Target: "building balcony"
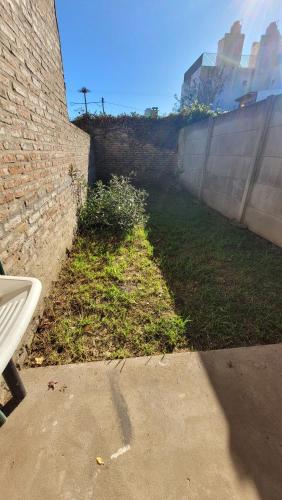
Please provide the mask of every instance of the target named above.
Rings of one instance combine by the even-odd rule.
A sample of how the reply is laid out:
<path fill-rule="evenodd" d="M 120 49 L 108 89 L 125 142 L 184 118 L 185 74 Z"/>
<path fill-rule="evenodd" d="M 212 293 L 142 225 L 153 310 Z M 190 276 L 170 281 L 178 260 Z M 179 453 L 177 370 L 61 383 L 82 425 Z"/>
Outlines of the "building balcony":
<path fill-rule="evenodd" d="M 204 52 L 201 57 L 202 59 L 202 66 L 206 66 L 211 67 L 222 65 L 232 65 L 237 67 L 246 68 L 255 68 L 255 56 L 251 55 L 242 55 L 239 61 L 235 59 L 230 58 L 223 54 Z"/>

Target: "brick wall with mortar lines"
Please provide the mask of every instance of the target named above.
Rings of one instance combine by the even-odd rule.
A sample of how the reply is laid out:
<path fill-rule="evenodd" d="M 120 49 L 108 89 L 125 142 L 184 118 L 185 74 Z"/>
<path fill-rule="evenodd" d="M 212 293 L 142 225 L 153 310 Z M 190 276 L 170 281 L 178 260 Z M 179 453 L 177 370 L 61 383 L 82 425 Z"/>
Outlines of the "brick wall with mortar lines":
<path fill-rule="evenodd" d="M 95 158 L 95 172 L 97 178 L 107 181 L 111 174 L 124 175 L 134 174 L 133 178 L 139 184 L 156 183 L 160 185 L 171 182 L 171 176 L 177 170 L 177 157 L 178 125 L 174 120 L 161 119 L 157 120 L 151 120 L 147 118 L 123 118 L 114 120 L 114 123 L 103 123 L 103 120 L 92 119 L 84 116 L 75 120 L 76 124 L 91 135 Z"/>
<path fill-rule="evenodd" d="M 89 148 L 90 139 L 88 135 L 70 123 L 67 113 L 60 44 L 53 0 L 0 0 L 1 25 L 0 42 L 1 53 L 0 66 L 0 209 L 0 258 L 7 274 L 34 275 L 42 280 L 45 294 L 56 277 L 66 250 L 71 244 L 76 223 L 76 205 L 70 168 L 77 169 L 86 180 L 88 176 Z"/>

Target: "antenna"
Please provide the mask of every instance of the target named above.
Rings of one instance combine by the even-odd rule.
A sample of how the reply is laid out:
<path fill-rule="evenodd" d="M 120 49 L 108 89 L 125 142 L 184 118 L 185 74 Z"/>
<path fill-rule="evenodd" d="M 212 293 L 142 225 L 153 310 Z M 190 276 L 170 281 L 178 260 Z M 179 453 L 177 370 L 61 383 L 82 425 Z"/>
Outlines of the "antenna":
<path fill-rule="evenodd" d="M 82 88 L 78 90 L 80 91 L 78 92 L 83 93 L 84 97 L 85 111 L 86 114 L 88 114 L 87 102 L 86 95 L 86 94 L 90 92 L 90 90 L 85 87 L 82 87 Z"/>

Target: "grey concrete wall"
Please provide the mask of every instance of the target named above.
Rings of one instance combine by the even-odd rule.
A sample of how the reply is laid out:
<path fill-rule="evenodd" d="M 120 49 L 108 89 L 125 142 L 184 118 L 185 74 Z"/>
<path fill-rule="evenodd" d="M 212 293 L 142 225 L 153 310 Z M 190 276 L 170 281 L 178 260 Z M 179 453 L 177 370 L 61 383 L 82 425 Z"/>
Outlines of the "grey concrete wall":
<path fill-rule="evenodd" d="M 207 145 L 209 132 L 209 119 L 201 122 L 193 124 L 187 127 L 182 128 L 179 135 L 179 139 L 178 158 L 180 171 L 182 172 L 181 177 L 183 185 L 195 195 L 200 196 L 202 176 L 205 162 Z"/>
<path fill-rule="evenodd" d="M 240 215 L 240 209 L 246 183 L 256 155 L 261 129 L 264 123 L 266 107 L 266 101 L 262 101 L 258 105 L 240 109 L 233 112 L 224 114 L 215 119 L 211 139 L 210 149 L 206 167 L 203 186 L 203 199 L 208 205 L 221 212 L 228 217 L 235 219 L 239 219 Z"/>
<path fill-rule="evenodd" d="M 272 241 L 282 247 L 282 96 L 278 96 L 275 101 L 273 110 L 266 136 L 264 147 L 259 162 L 258 169 L 245 214 L 245 222 L 251 230 Z"/>
<path fill-rule="evenodd" d="M 259 102 L 254 105 L 221 115 L 213 120 L 212 126 L 208 120 L 183 128 L 179 136 L 179 167 L 183 169 L 181 177 L 182 185 L 191 192 L 200 197 L 205 203 L 226 216 L 244 223 L 253 231 L 278 245 L 282 246 L 282 95 Z"/>

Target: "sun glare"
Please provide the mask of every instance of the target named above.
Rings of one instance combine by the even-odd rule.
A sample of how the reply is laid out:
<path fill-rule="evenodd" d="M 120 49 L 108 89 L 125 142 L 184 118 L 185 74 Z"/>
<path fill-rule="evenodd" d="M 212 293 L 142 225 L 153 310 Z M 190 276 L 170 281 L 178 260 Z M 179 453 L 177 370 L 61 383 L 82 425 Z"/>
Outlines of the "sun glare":
<path fill-rule="evenodd" d="M 273 21 L 282 22 L 282 4 L 281 0 L 233 0 L 236 8 L 238 12 L 238 17 L 245 25 L 249 25 L 250 27 L 255 26 L 257 20 L 263 21 L 265 18 L 265 21 L 269 20 L 269 15 L 271 14 L 274 16 Z"/>

